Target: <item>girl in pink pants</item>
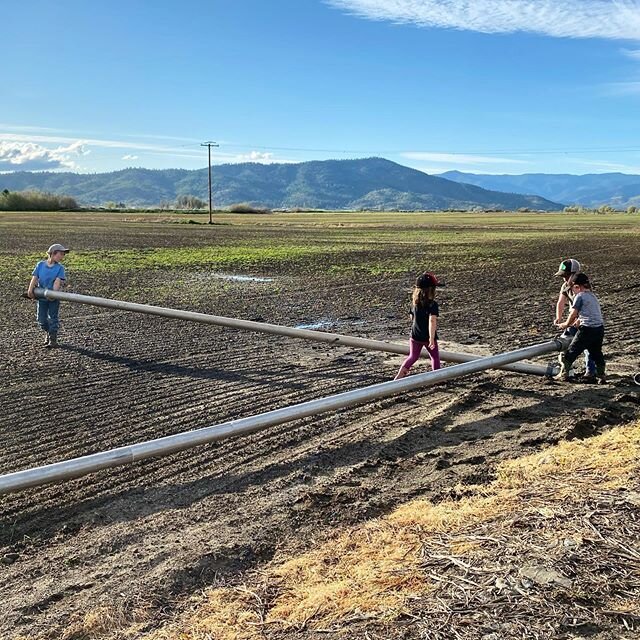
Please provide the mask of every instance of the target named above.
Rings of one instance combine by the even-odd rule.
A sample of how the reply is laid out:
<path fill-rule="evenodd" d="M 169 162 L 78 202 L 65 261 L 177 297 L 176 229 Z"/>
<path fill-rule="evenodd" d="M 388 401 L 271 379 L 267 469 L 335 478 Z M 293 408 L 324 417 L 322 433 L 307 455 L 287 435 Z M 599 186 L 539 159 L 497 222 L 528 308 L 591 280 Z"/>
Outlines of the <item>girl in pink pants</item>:
<path fill-rule="evenodd" d="M 397 380 L 407 376 L 412 366 L 419 358 L 423 347 L 427 349 L 431 360 L 432 370 L 440 369 L 440 360 L 437 339 L 437 319 L 439 315 L 439 308 L 435 297 L 436 287 L 440 284 L 434 273 L 426 272 L 417 278 L 412 295 L 412 303 L 410 313 L 413 319 L 410 341 L 410 353 L 401 366 L 395 378 Z"/>

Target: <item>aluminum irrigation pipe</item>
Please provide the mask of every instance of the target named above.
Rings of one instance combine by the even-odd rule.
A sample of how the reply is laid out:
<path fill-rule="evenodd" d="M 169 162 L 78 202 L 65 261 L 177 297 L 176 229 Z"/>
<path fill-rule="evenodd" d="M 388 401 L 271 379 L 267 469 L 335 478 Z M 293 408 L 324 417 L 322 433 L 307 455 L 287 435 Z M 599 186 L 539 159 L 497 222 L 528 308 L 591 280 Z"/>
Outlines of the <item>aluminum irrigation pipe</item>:
<path fill-rule="evenodd" d="M 406 355 L 410 352 L 408 346 L 389 342 L 284 326 L 175 309 L 103 298 L 39 288 L 34 288 L 35 296 L 55 300 L 59 300 L 170 318 L 241 329 L 300 338 L 315 341 Z M 554 375 L 554 365 L 547 366 L 525 363 L 519 363 L 499 367 L 513 372 L 541 375 Z M 472 354 L 457 353 L 441 350 L 440 357 L 443 361 L 460 363 L 476 360 L 483 357 Z"/>
<path fill-rule="evenodd" d="M 0 495 L 53 482 L 74 478 L 103 469 L 117 466 L 152 457 L 166 455 L 203 444 L 253 433 L 274 425 L 387 397 L 513 362 L 526 358 L 561 350 L 564 346 L 559 338 L 547 342 L 449 367 L 412 376 L 396 381 L 389 381 L 244 418 L 89 455 L 40 467 L 20 471 L 0 476 Z"/>

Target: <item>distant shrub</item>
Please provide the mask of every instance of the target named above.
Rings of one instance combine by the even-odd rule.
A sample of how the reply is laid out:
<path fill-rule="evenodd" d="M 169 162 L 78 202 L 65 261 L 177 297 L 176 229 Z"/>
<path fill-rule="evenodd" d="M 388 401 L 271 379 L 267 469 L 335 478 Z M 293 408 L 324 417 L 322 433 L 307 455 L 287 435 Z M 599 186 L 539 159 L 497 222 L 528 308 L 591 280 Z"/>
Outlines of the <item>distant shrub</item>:
<path fill-rule="evenodd" d="M 176 209 L 189 210 L 196 210 L 203 209 L 207 207 L 207 203 L 193 195 L 181 195 L 176 198 L 175 205 L 174 205 Z"/>
<path fill-rule="evenodd" d="M 104 208 L 108 210 L 116 210 L 125 209 L 127 205 L 123 202 L 122 202 L 109 201 L 105 203 Z"/>
<path fill-rule="evenodd" d="M 245 213 L 262 214 L 266 214 L 271 213 L 271 210 L 267 208 L 262 208 L 256 207 L 248 203 L 238 203 L 230 206 L 229 211 L 233 213 Z"/>
<path fill-rule="evenodd" d="M 566 213 L 577 213 L 581 214 L 588 213 L 593 213 L 594 211 L 588 208 L 581 205 L 570 205 L 564 207 L 563 211 Z"/>
<path fill-rule="evenodd" d="M 69 196 L 62 196 L 45 192 L 33 191 L 11 192 L 5 188 L 0 195 L 0 210 L 7 211 L 47 211 L 68 210 L 77 209 L 78 205 L 75 199 Z"/>
<path fill-rule="evenodd" d="M 638 212 L 638 207 L 632 205 L 628 207 L 626 211 L 630 214 L 634 214 Z"/>

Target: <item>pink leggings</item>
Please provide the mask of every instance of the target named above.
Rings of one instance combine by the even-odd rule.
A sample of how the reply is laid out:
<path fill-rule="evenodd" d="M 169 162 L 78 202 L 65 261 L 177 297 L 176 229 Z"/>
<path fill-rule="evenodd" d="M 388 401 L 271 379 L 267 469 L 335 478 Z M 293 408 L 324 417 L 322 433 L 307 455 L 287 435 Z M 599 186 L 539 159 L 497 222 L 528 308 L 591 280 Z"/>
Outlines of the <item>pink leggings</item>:
<path fill-rule="evenodd" d="M 441 365 L 437 340 L 433 349 L 429 349 L 428 342 L 417 341 L 410 337 L 410 353 L 401 366 L 406 369 L 409 370 L 412 366 L 419 358 L 423 347 L 427 350 L 431 359 L 432 370 L 440 369 Z"/>

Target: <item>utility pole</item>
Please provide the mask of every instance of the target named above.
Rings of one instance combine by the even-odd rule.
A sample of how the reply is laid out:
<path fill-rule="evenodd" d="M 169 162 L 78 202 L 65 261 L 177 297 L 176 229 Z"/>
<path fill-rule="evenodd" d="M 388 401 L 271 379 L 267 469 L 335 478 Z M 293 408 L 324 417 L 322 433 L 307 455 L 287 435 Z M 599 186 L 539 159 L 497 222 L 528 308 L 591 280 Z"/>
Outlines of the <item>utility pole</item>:
<path fill-rule="evenodd" d="M 212 224 L 212 187 L 211 164 L 211 147 L 219 147 L 219 145 L 215 142 L 208 141 L 200 144 L 204 147 L 204 146 L 208 147 L 208 180 L 209 202 L 209 224 Z"/>

